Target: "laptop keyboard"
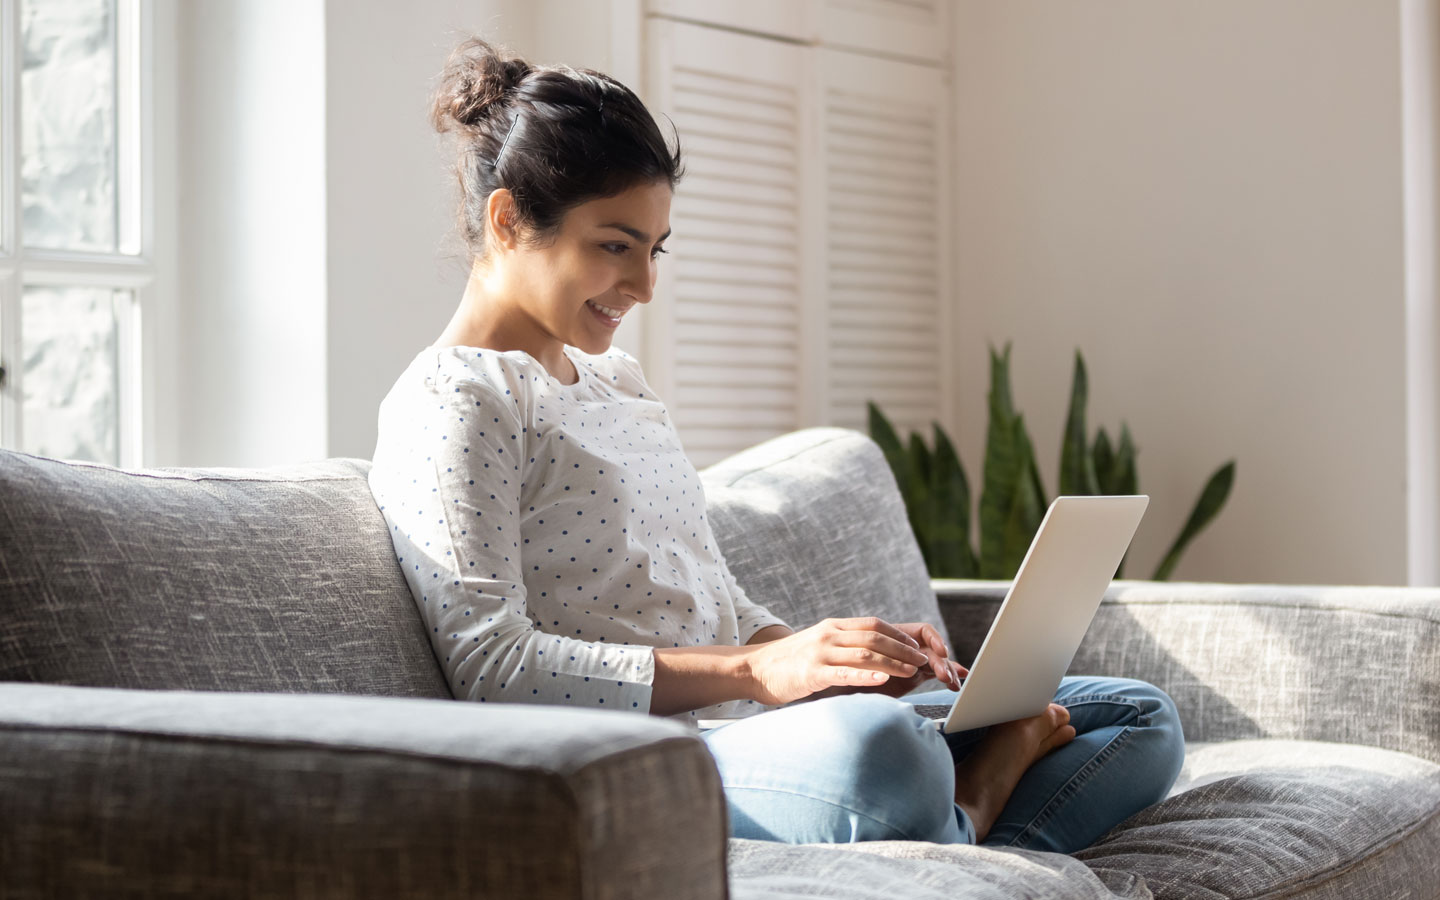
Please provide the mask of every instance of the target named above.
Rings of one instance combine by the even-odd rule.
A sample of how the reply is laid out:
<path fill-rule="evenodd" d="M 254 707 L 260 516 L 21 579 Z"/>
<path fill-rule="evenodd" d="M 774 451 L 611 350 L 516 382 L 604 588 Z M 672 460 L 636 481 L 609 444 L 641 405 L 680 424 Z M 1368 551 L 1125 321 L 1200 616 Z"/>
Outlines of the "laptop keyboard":
<path fill-rule="evenodd" d="M 947 718 L 952 707 L 952 704 L 915 704 L 914 708 L 919 715 L 931 719 L 942 719 Z"/>

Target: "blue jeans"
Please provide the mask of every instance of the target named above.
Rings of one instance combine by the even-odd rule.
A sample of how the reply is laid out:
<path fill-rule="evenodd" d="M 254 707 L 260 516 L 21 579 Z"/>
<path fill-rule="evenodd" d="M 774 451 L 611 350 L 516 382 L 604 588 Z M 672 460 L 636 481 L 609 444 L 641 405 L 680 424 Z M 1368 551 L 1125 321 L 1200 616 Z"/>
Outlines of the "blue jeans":
<path fill-rule="evenodd" d="M 942 690 L 895 699 L 879 694 L 853 694 L 800 703 L 767 712 L 703 733 L 722 776 L 732 836 L 792 843 L 841 843 L 875 840 L 912 840 L 942 843 L 976 843 L 976 831 L 967 814 L 954 800 L 955 765 L 966 758 L 989 729 L 982 728 L 945 735 L 909 708 L 914 703 L 950 703 L 956 694 Z M 1173 701 L 1160 689 L 1139 680 L 1090 677 L 1065 677 L 1054 700 L 1068 709 L 1077 737 L 1035 762 L 1024 774 L 982 844 L 1069 853 L 1090 845 L 1123 819 L 1166 797 L 1184 761 L 1184 739 Z"/>

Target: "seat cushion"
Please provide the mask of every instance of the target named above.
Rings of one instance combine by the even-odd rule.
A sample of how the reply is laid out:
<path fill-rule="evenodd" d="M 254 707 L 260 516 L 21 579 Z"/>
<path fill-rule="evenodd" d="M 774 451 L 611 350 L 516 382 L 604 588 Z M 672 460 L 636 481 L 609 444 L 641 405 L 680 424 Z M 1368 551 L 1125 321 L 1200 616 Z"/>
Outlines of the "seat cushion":
<path fill-rule="evenodd" d="M 1363 746 L 1276 740 L 1249 740 L 1187 747 L 1188 760 L 1169 798 L 1125 821 L 1091 847 L 1070 856 L 1014 849 L 893 841 L 848 845 L 792 845 L 732 839 L 730 854 L 731 895 L 739 900 L 789 900 L 822 896 L 833 900 L 1025 898 L 1154 898 L 1158 900 L 1229 900 L 1233 898 L 1309 898 L 1313 900 L 1422 900 L 1440 895 L 1440 766 L 1406 754 Z"/>
<path fill-rule="evenodd" d="M 331 459 L 263 469 L 223 468 L 124 469 L 0 450 L 0 680 L 130 688 L 361 694 L 443 698 L 451 697 L 398 564 L 388 530 L 367 485 L 368 460 Z"/>
<path fill-rule="evenodd" d="M 1440 897 L 1440 766 L 1404 753 L 1354 745 L 1278 740 L 1248 740 L 1193 746 L 1172 796 L 1130 818 L 1092 846 L 1073 855 L 1095 869 L 1130 873 L 1142 877 L 1157 900 L 1294 897 L 1354 900 Z"/>
<path fill-rule="evenodd" d="M 1150 900 L 1143 881 L 1123 873 L 1092 870 L 1067 855 L 1032 851 L 910 841 L 881 841 L 839 845 L 794 845 L 731 838 L 729 858 L 730 900 L 799 900 L 819 897 L 828 900 L 1089 900 Z"/>
<path fill-rule="evenodd" d="M 847 428 L 817 427 L 791 432 L 749 448 L 700 471 L 712 528 L 727 563 L 746 595 L 800 630 L 826 617 L 877 616 L 889 622 L 930 622 L 949 642 L 928 570 L 909 522 L 902 495 L 881 449 L 867 434 Z"/>

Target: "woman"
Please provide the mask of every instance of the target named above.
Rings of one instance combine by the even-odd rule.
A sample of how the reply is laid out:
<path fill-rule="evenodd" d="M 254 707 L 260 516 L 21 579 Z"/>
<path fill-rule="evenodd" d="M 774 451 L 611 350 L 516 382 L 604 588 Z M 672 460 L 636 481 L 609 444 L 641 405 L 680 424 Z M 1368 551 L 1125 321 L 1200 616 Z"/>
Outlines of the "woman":
<path fill-rule="evenodd" d="M 650 303 L 681 163 L 636 95 L 604 74 L 564 67 L 534 67 L 472 38 L 449 59 L 431 111 L 437 130 L 459 132 L 460 225 L 473 261 L 461 304 L 439 338 L 415 357 L 382 403 L 370 485 L 455 698 L 485 702 L 553 703 L 675 717 L 741 719 L 704 735 L 722 773 L 733 835 L 793 842 L 899 839 L 997 844 L 1068 852 L 1086 846 L 1121 819 L 1164 797 L 1179 771 L 1184 746 L 1173 703 L 1155 687 L 1130 680 L 1067 678 L 1044 715 L 944 737 L 910 708 L 917 702 L 943 702 L 965 674 L 930 625 L 857 618 L 827 620 L 796 631 L 747 596 L 731 575 L 705 517 L 704 494 L 660 399 L 650 389 L 634 356 L 610 345 L 614 329 L 639 304 Z M 933 676 L 949 689 L 903 696 Z"/>

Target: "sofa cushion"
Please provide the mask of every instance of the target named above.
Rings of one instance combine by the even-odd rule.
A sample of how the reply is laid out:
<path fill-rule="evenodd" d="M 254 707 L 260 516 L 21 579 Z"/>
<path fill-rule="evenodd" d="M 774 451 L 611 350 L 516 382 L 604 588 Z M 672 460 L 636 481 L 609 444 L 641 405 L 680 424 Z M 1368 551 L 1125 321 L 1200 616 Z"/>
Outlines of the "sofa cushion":
<path fill-rule="evenodd" d="M 1151 896 L 1142 881 L 1125 873 L 1094 871 L 1067 855 L 1015 849 L 908 841 L 882 841 L 835 845 L 794 845 L 738 839 L 730 839 L 729 867 L 731 900 L 801 900 L 808 897 L 829 900 L 1113 900 L 1147 900 Z"/>
<path fill-rule="evenodd" d="M 1440 766 L 1406 754 L 1363 746 L 1300 741 L 1258 740 L 1189 746 L 1187 762 L 1170 797 L 1123 822 L 1093 846 L 1070 856 L 1014 849 L 893 841 L 840 845 L 791 845 L 731 839 L 730 861 L 732 896 L 738 900 L 786 900 L 822 896 L 836 900 L 1016 898 L 1154 898 L 1158 900 L 1221 900 L 1225 898 L 1306 898 L 1310 900 L 1360 900 L 1440 896 Z"/>
<path fill-rule="evenodd" d="M 431 699 L 261 693 L 162 691 L 0 683 L 0 898 L 305 898 L 309 900 L 440 900 L 456 898 L 724 900 L 725 809 L 718 771 L 704 744 L 679 723 L 636 713 L 508 703 L 460 703 Z"/>
<path fill-rule="evenodd" d="M 1073 855 L 1096 869 L 1129 872 L 1143 878 L 1157 900 L 1213 900 L 1242 897 L 1360 898 L 1435 897 L 1440 890 L 1440 766 L 1404 753 L 1354 745 L 1278 740 L 1244 740 L 1191 747 L 1178 783 L 1182 791 L 1126 820 L 1095 844 Z"/>
<path fill-rule="evenodd" d="M 0 680 L 130 688 L 371 694 L 447 698 L 451 696 L 397 563 L 388 530 L 367 486 L 368 460 L 331 459 L 266 469 L 126 469 L 0 450 Z"/>
<path fill-rule="evenodd" d="M 879 446 L 863 432 L 837 427 L 817 427 L 791 432 L 746 449 L 700 472 L 712 529 L 729 567 L 747 596 L 800 630 L 826 617 L 875 616 L 890 622 L 930 622 L 948 640 L 926 564 L 911 527 L 899 488 Z"/>

